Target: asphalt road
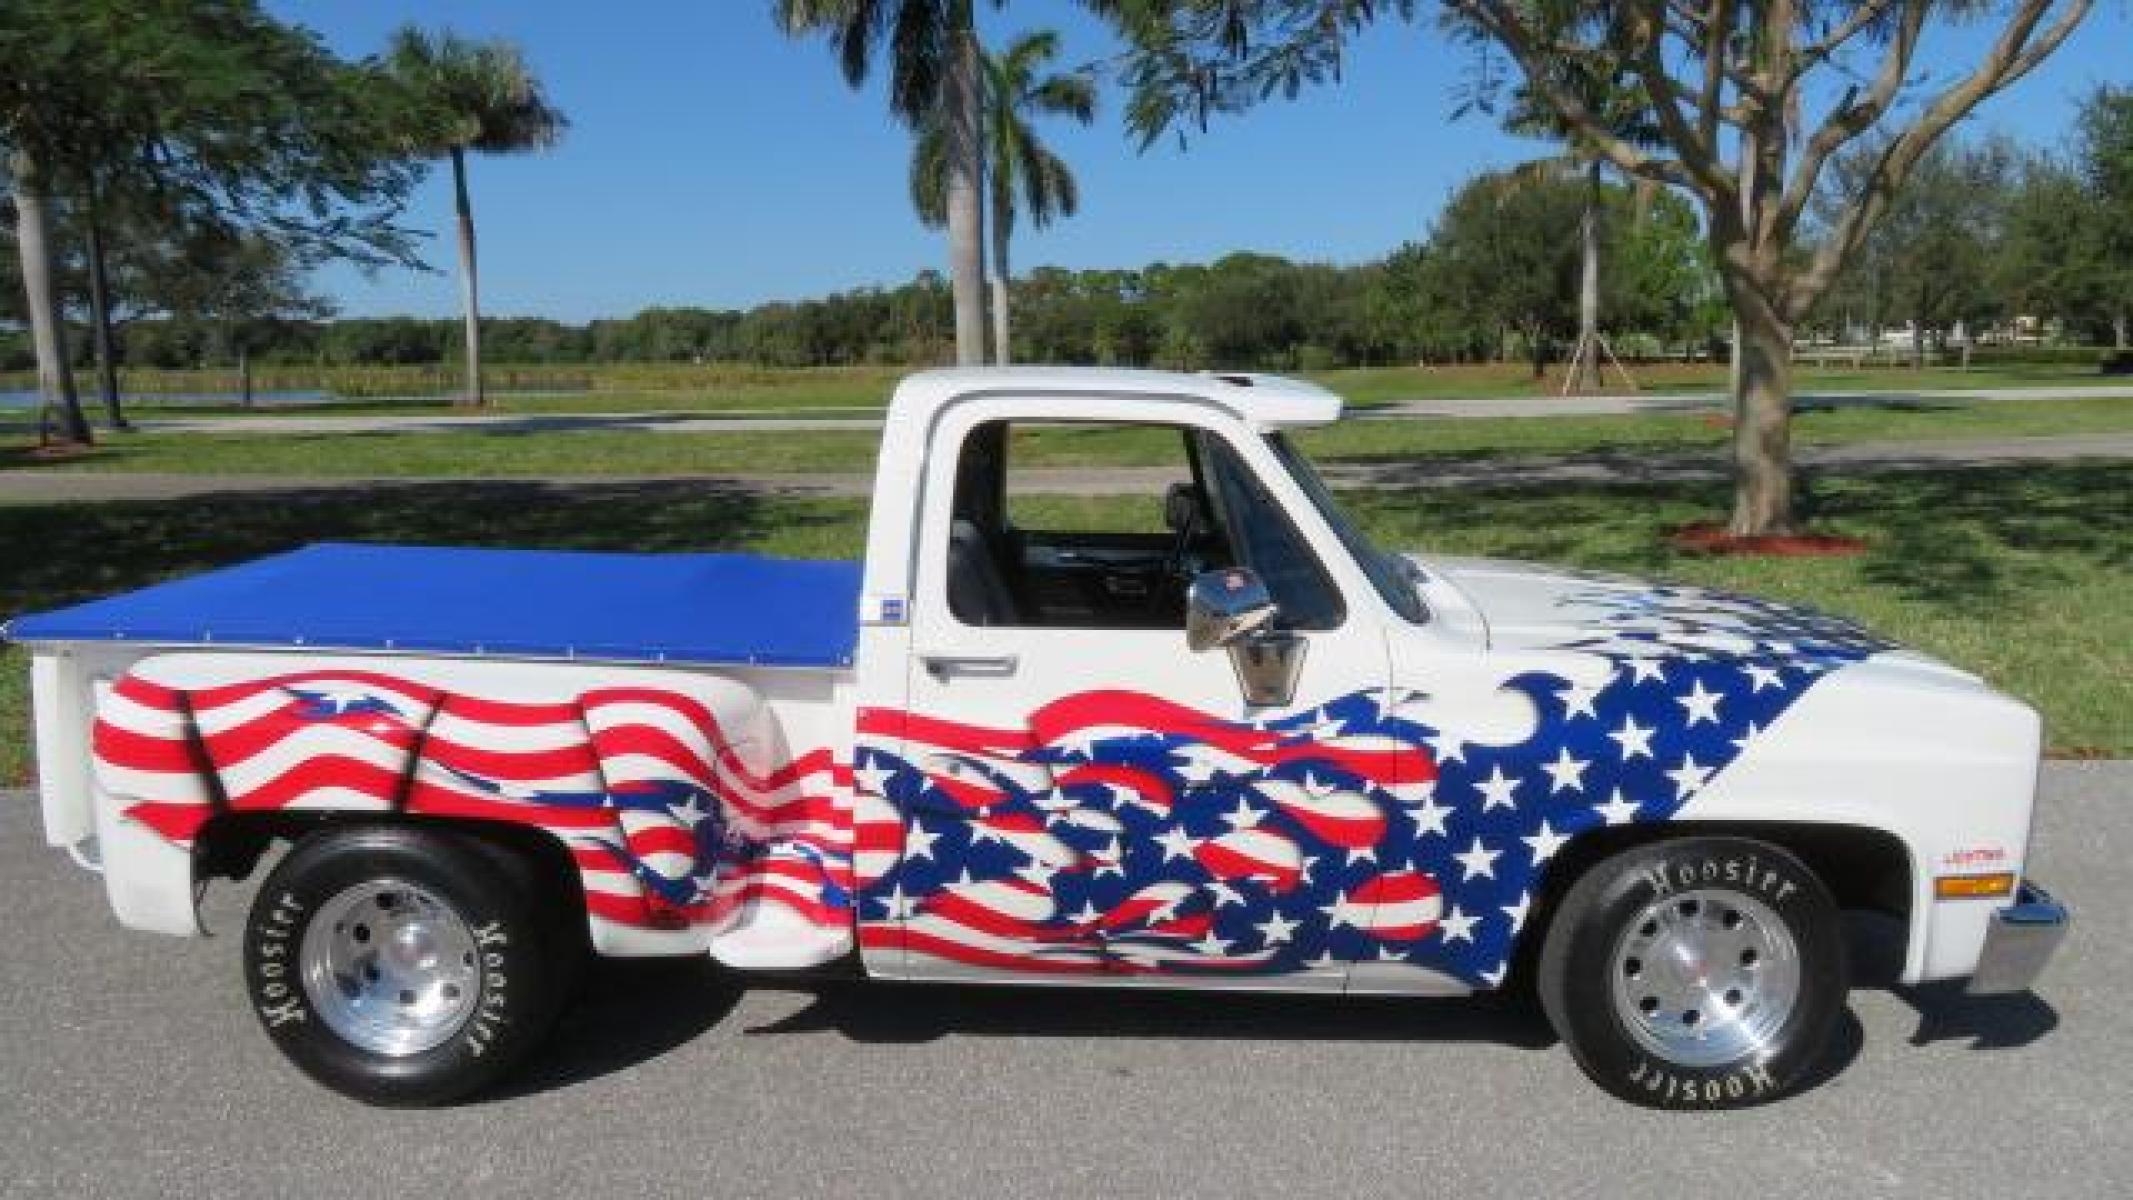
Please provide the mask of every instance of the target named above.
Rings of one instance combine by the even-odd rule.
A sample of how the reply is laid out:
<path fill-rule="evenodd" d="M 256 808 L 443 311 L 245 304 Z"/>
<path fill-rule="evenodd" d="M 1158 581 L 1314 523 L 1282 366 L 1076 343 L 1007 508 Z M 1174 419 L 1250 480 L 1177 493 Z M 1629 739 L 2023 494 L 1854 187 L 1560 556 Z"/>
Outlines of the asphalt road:
<path fill-rule="evenodd" d="M 1592 1088 L 1534 1020 L 1475 1003 L 1167 996 L 818 985 L 736 989 L 691 964 L 602 970 L 549 1053 L 501 1095 L 445 1112 L 371 1111 L 313 1086 L 278 1061 L 240 1000 L 234 940 L 184 942 L 118 931 L 94 881 L 40 845 L 33 805 L 18 793 L 0 798 L 0 896 L 9 951 L 0 962 L 0 1192 L 10 1195 L 400 1196 L 405 1195 L 754 1196 L 1323 1195 L 2078 1197 L 2122 1194 L 2132 1171 L 2133 966 L 2116 921 L 2133 907 L 2133 763 L 2050 766 L 2034 864 L 2081 918 L 2036 996 L 1984 1002 L 1941 989 L 1856 991 L 1840 1047 L 1810 1092 L 1749 1113 L 1683 1116 L 1634 1110 Z M 245 889 L 219 888 L 209 899 L 210 922 L 235 929 Z"/>

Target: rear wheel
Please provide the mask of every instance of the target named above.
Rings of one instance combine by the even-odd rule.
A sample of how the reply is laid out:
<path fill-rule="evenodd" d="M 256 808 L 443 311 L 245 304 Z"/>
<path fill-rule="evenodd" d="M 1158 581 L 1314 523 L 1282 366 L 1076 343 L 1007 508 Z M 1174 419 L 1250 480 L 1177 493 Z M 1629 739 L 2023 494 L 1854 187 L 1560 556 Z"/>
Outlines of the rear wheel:
<path fill-rule="evenodd" d="M 1549 1019 L 1589 1077 L 1620 1097 L 1651 1107 L 1729 1108 L 1764 1102 L 1789 1092 L 1825 1050 L 1849 988 L 1837 910 L 1821 880 L 1782 848 L 1744 838 L 1687 838 L 1636 848 L 1597 864 L 1571 888 L 1548 931 L 1537 974 L 1538 992 Z"/>
<path fill-rule="evenodd" d="M 244 970 L 252 1004 L 277 1047 L 297 1066 L 324 1085 L 366 1102 L 391 1105 L 437 1104 L 460 1098 L 498 1079 L 540 1039 L 560 1005 L 571 950 L 536 889 L 537 872 L 470 837 L 447 831 L 382 826 L 313 835 L 298 844 L 263 883 L 252 907 L 244 950 Z"/>

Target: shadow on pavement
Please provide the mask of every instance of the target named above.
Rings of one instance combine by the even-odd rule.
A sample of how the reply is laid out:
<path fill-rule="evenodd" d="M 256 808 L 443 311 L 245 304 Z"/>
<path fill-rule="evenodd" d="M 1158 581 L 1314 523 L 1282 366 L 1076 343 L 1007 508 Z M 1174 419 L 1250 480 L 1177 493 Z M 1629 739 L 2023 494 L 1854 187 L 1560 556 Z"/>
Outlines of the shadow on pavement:
<path fill-rule="evenodd" d="M 862 1043 L 917 1044 L 953 1035 L 1061 1038 L 1189 1038 L 1214 1040 L 1492 1042 L 1530 1050 L 1550 1046 L 1556 1040 L 1538 1013 L 1488 999 L 1430 999 L 1289 994 L 1203 993 L 833 982 L 809 986 L 814 1001 L 789 1017 L 746 1031 L 756 1036 L 829 1031 Z"/>
<path fill-rule="evenodd" d="M 730 1016 L 744 989 L 706 958 L 595 961 L 587 970 L 576 997 L 538 1051 L 498 1087 L 480 1096 L 482 1101 L 495 1101 L 556 1090 L 629 1069 L 688 1043 Z"/>
<path fill-rule="evenodd" d="M 2018 1048 L 2029 1045 L 2049 1034 L 2061 1022 L 2057 1009 L 2033 992 L 1990 996 L 1969 996 L 1961 980 L 1912 985 L 1900 984 L 1906 927 L 1898 919 L 1880 914 L 1848 913 L 1848 932 L 1852 942 L 1854 987 L 1887 991 L 1915 1010 L 1919 1023 L 1908 1040 L 1914 1047 L 1949 1041 L 1969 1041 L 1975 1050 Z"/>

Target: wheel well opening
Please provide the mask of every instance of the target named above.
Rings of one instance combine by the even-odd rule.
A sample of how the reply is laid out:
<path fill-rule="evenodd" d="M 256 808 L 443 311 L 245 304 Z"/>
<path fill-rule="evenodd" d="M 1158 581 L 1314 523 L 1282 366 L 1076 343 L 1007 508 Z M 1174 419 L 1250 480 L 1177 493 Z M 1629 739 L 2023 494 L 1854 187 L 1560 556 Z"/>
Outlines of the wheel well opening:
<path fill-rule="evenodd" d="M 194 841 L 194 876 L 201 885 L 212 879 L 247 880 L 273 847 L 290 844 L 317 833 L 383 825 L 448 831 L 508 853 L 532 869 L 533 879 L 546 898 L 581 916 L 585 909 L 582 881 L 568 847 L 557 837 L 540 829 L 497 822 L 402 814 L 317 811 L 219 813 L 200 830 Z"/>
<path fill-rule="evenodd" d="M 1551 863 L 1532 903 L 1531 917 L 1515 951 L 1508 986 L 1530 985 L 1544 936 L 1558 906 L 1579 877 L 1597 863 L 1636 846 L 1683 837 L 1721 836 L 1749 838 L 1773 844 L 1795 855 L 1825 883 L 1840 909 L 1881 913 L 1898 918 L 1907 932 L 1912 899 L 1912 863 L 1904 843 L 1885 830 L 1855 825 L 1770 822 L 1701 822 L 1607 827 L 1583 834 L 1569 842 Z"/>

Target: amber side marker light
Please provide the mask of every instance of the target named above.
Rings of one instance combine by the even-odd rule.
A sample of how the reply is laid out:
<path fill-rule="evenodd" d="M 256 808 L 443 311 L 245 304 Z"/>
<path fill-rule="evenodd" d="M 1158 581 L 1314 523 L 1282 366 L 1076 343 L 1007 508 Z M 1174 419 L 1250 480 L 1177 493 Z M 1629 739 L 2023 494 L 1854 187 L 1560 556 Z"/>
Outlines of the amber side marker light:
<path fill-rule="evenodd" d="M 1988 874 L 1939 876 L 1935 882 L 1936 896 L 1940 899 L 1990 898 L 2012 895 L 2017 877 L 2014 872 L 1998 872 Z"/>

